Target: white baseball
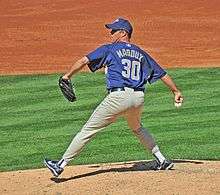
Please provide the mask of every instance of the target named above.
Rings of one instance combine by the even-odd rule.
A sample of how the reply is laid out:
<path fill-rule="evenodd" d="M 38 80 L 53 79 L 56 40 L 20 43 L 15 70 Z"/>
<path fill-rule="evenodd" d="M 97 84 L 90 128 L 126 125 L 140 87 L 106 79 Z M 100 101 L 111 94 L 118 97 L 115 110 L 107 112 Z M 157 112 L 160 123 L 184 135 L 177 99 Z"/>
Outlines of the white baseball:
<path fill-rule="evenodd" d="M 182 105 L 181 101 L 180 103 L 175 102 L 174 105 L 174 106 L 178 108 L 182 106 Z"/>

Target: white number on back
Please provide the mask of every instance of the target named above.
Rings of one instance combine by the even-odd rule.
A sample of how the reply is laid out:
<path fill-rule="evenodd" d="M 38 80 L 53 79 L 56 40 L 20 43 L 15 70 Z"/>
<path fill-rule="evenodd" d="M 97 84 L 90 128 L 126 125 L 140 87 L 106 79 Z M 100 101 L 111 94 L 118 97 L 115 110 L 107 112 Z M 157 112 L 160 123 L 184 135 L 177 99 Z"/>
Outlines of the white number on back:
<path fill-rule="evenodd" d="M 128 59 L 122 59 L 122 63 L 124 66 L 125 64 L 124 69 L 122 72 L 122 76 L 126 78 L 131 78 L 132 80 L 136 80 L 136 81 L 140 79 L 140 62 L 138 61 L 132 61 Z"/>

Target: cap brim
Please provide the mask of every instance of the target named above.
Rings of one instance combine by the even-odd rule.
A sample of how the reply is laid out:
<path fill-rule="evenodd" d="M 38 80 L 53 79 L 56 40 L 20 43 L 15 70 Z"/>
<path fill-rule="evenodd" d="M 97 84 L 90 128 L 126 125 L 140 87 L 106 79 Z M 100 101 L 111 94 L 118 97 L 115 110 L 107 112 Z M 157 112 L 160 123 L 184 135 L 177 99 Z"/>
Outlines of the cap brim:
<path fill-rule="evenodd" d="M 105 26 L 107 29 L 111 29 L 111 24 L 105 24 Z"/>
<path fill-rule="evenodd" d="M 105 24 L 105 26 L 107 29 L 118 30 L 119 29 L 116 25 L 112 24 Z"/>
<path fill-rule="evenodd" d="M 113 24 L 105 24 L 105 26 L 107 29 L 116 30 L 123 30 L 127 32 L 128 33 L 130 32 L 126 29 L 122 27 L 118 27 L 117 25 Z"/>

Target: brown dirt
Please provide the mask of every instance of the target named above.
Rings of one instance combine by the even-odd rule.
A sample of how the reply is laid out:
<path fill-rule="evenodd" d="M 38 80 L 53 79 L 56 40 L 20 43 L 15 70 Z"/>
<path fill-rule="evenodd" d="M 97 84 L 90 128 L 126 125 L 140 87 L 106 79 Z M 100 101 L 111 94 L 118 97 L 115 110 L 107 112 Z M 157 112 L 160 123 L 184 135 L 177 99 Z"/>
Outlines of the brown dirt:
<path fill-rule="evenodd" d="M 0 194 L 15 194 L 19 195 L 24 194 L 34 194 L 38 195 L 45 194 L 63 195 L 63 194 L 86 195 L 125 195 L 166 194 L 173 194 L 184 195 L 192 194 L 205 195 L 220 194 L 220 162 L 212 161 L 213 162 L 205 161 L 176 160 L 175 166 L 173 170 L 165 171 L 156 171 L 150 170 L 153 162 L 146 161 L 109 164 L 90 165 L 80 166 L 67 166 L 60 178 L 51 178 L 50 170 L 44 169 L 9 172 L 0 173 Z"/>
<path fill-rule="evenodd" d="M 56 0 L 34 1 L 18 0 L 20 1 L 9 0 L 0 2 L 0 74 L 13 74 L 46 73 L 61 72 L 66 71 L 73 61 L 84 55 L 101 44 L 108 41 L 108 34 L 103 25 L 111 21 L 120 16 L 122 16 L 131 20 L 135 29 L 133 41 L 149 52 L 164 67 L 220 67 L 220 14 L 219 10 L 220 4 L 220 0 L 183 0 L 185 1 L 175 0 L 170 1 L 164 0 L 159 0 L 155 1 L 147 0 L 131 0 L 118 2 L 118 0 L 103 1 L 99 0 L 80 0 L 76 1 L 68 0 Z"/>

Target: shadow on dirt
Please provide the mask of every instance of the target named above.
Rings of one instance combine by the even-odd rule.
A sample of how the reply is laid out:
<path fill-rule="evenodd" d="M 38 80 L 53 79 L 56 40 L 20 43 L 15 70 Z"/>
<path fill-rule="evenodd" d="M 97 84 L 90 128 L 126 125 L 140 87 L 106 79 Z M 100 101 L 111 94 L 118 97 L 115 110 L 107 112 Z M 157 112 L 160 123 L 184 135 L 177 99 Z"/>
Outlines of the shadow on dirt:
<path fill-rule="evenodd" d="M 141 161 L 137 162 L 117 163 L 119 164 L 115 163 L 111 165 L 104 167 L 101 165 L 93 165 L 88 167 L 91 168 L 98 168 L 99 170 L 94 171 L 87 173 L 74 176 L 67 178 L 52 178 L 50 179 L 56 183 L 60 183 L 68 181 L 82 178 L 92 176 L 109 172 L 121 172 L 140 171 L 152 171 L 152 170 L 156 171 L 157 162 L 155 161 Z M 189 163 L 198 164 L 202 164 L 204 163 L 199 161 L 183 160 L 173 160 L 174 163 Z M 122 166 L 120 167 L 113 167 L 115 166 Z M 172 169 L 170 170 L 174 170 L 176 169 Z"/>
<path fill-rule="evenodd" d="M 172 160 L 173 163 L 186 163 L 199 164 L 203 164 L 203 162 L 194 160 Z"/>

